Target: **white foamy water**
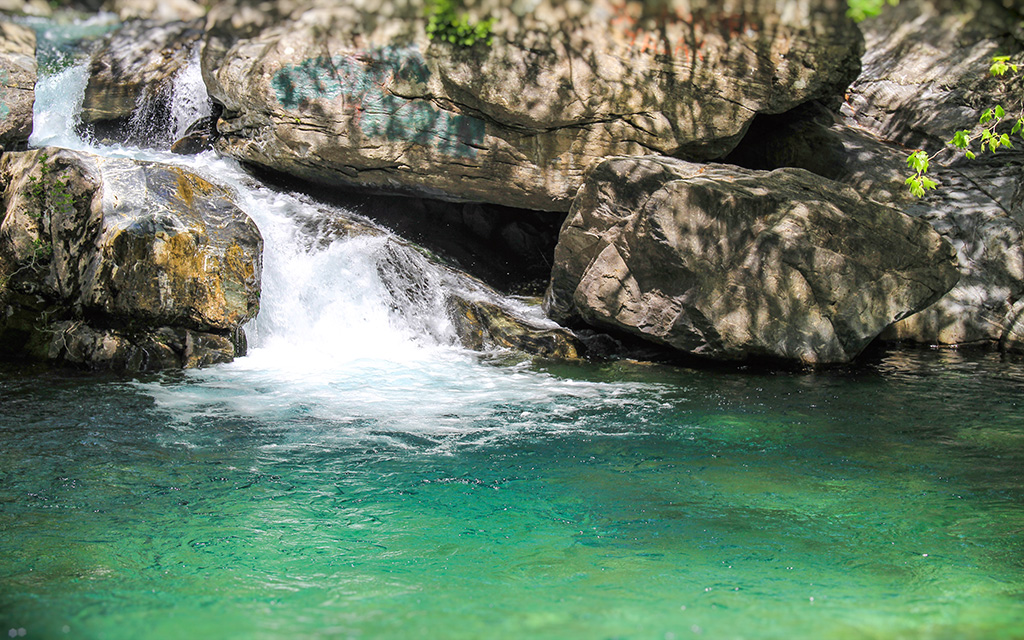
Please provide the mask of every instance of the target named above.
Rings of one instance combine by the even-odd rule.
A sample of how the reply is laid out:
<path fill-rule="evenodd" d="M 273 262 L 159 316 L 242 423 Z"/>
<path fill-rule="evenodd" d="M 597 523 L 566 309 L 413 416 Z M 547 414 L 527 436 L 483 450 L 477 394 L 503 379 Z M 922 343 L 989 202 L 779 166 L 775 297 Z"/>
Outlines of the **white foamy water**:
<path fill-rule="evenodd" d="M 200 46 L 194 45 L 190 57 L 190 61 L 173 79 L 171 114 L 171 137 L 176 140 L 182 137 L 192 123 L 201 118 L 207 117 L 212 114 L 212 102 L 209 96 L 202 78 L 200 63 Z"/>
<path fill-rule="evenodd" d="M 40 76 L 36 83 L 33 119 L 33 131 L 29 139 L 29 144 L 34 147 L 55 146 L 79 149 L 85 146 L 76 129 L 80 123 L 81 110 L 89 75 L 89 64 L 82 62 L 51 76 Z"/>

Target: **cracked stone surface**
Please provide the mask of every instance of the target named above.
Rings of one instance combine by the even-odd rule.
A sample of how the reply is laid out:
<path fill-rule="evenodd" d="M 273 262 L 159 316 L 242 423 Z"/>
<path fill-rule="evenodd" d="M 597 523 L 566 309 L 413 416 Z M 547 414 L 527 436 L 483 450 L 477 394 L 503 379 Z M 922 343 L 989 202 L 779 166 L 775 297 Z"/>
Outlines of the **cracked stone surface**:
<path fill-rule="evenodd" d="M 852 189 L 797 168 L 765 172 L 718 164 L 696 164 L 665 158 L 611 158 L 597 166 L 589 176 L 561 230 L 545 307 L 555 321 L 623 332 L 690 354 L 720 360 L 771 358 L 810 364 L 849 362 L 887 326 L 926 307 L 947 292 L 958 280 L 954 250 L 929 224 L 862 197 Z"/>
<path fill-rule="evenodd" d="M 472 4 L 471 19 L 495 18 L 492 42 L 463 47 L 427 39 L 425 3 L 419 0 L 393 2 L 292 0 L 266 6 L 246 0 L 215 4 L 208 17 L 202 69 L 212 96 L 226 108 L 219 124 L 221 151 L 245 161 L 320 183 L 353 185 L 458 200 L 490 202 L 537 210 L 567 211 L 587 168 L 607 155 L 680 155 L 695 159 L 720 158 L 738 142 L 756 113 L 780 113 L 809 100 L 837 96 L 858 73 L 862 41 L 860 33 L 844 15 L 838 0 L 780 4 L 767 0 L 728 1 L 674 0 L 648 4 L 616 1 L 481 0 Z"/>

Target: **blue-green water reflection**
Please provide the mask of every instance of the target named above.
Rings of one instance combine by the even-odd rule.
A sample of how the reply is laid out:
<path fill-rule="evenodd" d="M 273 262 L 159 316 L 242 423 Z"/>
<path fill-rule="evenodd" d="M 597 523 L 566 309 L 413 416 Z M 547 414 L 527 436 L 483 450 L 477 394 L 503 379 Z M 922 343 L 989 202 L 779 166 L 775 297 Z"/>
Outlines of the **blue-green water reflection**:
<path fill-rule="evenodd" d="M 368 372 L 309 380 L 307 390 L 229 368 L 139 382 L 7 369 L 0 378 L 0 632 L 24 629 L 27 637 L 148 638 L 210 637 L 681 638 L 1021 638 L 1024 628 L 1024 364 L 992 355 L 893 351 L 855 368 L 814 374 L 694 371 L 635 365 L 497 367 L 465 360 L 435 371 L 432 364 L 368 379 Z"/>

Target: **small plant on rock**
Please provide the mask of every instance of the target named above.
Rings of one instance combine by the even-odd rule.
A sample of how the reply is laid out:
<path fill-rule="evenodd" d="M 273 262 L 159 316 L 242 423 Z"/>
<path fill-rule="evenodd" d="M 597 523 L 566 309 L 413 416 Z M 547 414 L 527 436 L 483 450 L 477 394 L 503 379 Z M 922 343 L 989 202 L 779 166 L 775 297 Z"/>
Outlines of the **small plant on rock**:
<path fill-rule="evenodd" d="M 52 244 L 40 238 L 36 238 L 32 244 L 33 248 L 32 261 L 35 263 L 48 261 L 53 255 L 53 248 Z"/>
<path fill-rule="evenodd" d="M 28 178 L 30 184 L 28 188 L 29 195 L 36 200 L 40 209 L 28 214 L 37 220 L 42 218 L 44 213 L 49 214 L 52 218 L 54 214 L 67 214 L 72 212 L 74 205 L 74 197 L 70 190 L 70 182 L 59 177 L 49 177 L 57 170 L 49 163 L 50 157 L 43 152 L 39 158 L 39 170 L 41 179 L 31 174 Z"/>
<path fill-rule="evenodd" d="M 870 17 L 878 15 L 887 4 L 894 6 L 898 4 L 899 0 L 848 0 L 847 16 L 858 22 Z"/>
<path fill-rule="evenodd" d="M 430 0 L 427 5 L 427 13 L 428 23 L 426 29 L 428 37 L 432 40 L 438 40 L 462 47 L 471 47 L 480 41 L 490 46 L 493 40 L 492 29 L 495 19 L 492 18 L 473 24 L 466 14 L 458 12 L 456 8 L 456 0 Z"/>

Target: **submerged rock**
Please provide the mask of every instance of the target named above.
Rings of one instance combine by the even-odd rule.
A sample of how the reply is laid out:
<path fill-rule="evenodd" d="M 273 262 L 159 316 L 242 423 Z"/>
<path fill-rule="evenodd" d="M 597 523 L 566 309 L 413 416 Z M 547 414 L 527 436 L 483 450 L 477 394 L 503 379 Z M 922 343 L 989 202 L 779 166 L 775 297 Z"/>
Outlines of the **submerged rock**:
<path fill-rule="evenodd" d="M 888 8 L 878 17 L 863 22 L 867 45 L 862 75 L 853 84 L 840 114 L 807 111 L 754 123 L 750 137 L 729 160 L 756 168 L 801 167 L 852 186 L 865 196 L 895 206 L 910 215 L 926 220 L 956 248 L 961 278 L 955 287 L 931 306 L 893 325 L 882 337 L 931 344 L 1016 344 L 1024 287 L 1024 155 L 1016 151 L 980 154 L 977 160 L 968 161 L 945 144 L 956 131 L 976 124 L 981 111 L 996 104 L 1009 104 L 1008 93 L 1020 88 L 988 75 L 991 55 L 1020 48 L 1023 34 L 1010 28 L 1021 20 L 996 0 L 978 0 L 966 3 L 949 0 L 920 0 Z M 905 158 L 916 147 L 935 155 L 930 174 L 941 186 L 920 199 L 911 195 L 904 181 L 909 174 Z"/>
<path fill-rule="evenodd" d="M 781 5 L 773 0 L 753 0 L 742 7 L 681 0 L 653 3 L 482 0 L 472 4 L 468 19 L 480 23 L 493 19 L 487 36 L 468 46 L 427 38 L 428 3 L 416 0 L 384 4 L 362 0 L 340 3 L 293 1 L 268 4 L 235 0 L 211 8 L 202 69 L 212 96 L 223 105 L 218 149 L 241 160 L 325 184 L 343 183 L 367 188 L 552 211 L 567 211 L 588 166 L 607 155 L 681 154 L 696 158 L 719 158 L 735 145 L 756 113 L 779 113 L 811 99 L 838 95 L 858 73 L 861 34 L 843 14 L 840 0 L 819 0 Z"/>
<path fill-rule="evenodd" d="M 535 356 L 564 359 L 579 359 L 584 353 L 583 343 L 566 329 L 526 318 L 494 301 L 453 296 L 450 301 L 449 313 L 458 336 L 464 347 L 475 350 L 484 350 L 496 348 L 517 350 Z"/>
<path fill-rule="evenodd" d="M 241 325 L 255 315 L 258 310 L 262 241 L 256 226 L 231 201 L 228 192 L 180 168 L 125 159 L 110 159 L 62 149 L 45 149 L 4 155 L 0 163 L 0 177 L 6 212 L 0 224 L 0 341 L 19 355 L 103 367 L 138 370 L 185 367 L 228 361 L 245 350 Z"/>
<path fill-rule="evenodd" d="M 848 362 L 886 327 L 932 303 L 958 281 L 953 249 L 927 224 L 859 196 L 855 191 L 796 168 L 763 173 L 726 165 L 701 165 L 665 158 L 613 158 L 601 163 L 589 176 L 561 230 L 546 306 L 554 320 L 625 332 L 688 354 L 725 361 L 764 357 L 810 363 Z"/>
<path fill-rule="evenodd" d="M 27 27 L 0 20 L 0 149 L 12 150 L 25 147 L 33 128 L 33 115 L 34 91 L 37 74 L 37 64 L 35 55 L 36 41 L 34 32 Z"/>
<path fill-rule="evenodd" d="M 212 149 L 218 135 L 216 128 L 216 116 L 208 116 L 195 121 L 189 126 L 181 137 L 171 145 L 171 151 L 176 154 L 187 155 L 193 155 Z"/>

